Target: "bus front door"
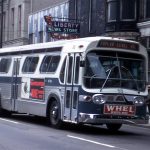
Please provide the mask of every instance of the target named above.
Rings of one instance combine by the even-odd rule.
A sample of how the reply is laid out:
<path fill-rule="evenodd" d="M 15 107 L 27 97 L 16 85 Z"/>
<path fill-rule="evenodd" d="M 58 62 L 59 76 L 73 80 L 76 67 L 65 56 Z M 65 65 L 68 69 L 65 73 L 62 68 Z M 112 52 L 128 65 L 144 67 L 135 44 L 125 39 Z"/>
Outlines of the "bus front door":
<path fill-rule="evenodd" d="M 74 54 L 70 54 L 67 58 L 66 69 L 66 81 L 65 85 L 66 85 L 65 91 L 64 112 L 64 120 L 72 122 L 77 122 L 77 120 L 78 98 L 79 81 L 79 71 L 80 59 L 80 55 L 76 53 L 72 53 Z"/>
<path fill-rule="evenodd" d="M 20 60 L 20 58 L 14 58 L 13 68 L 12 73 L 12 93 L 11 91 L 12 95 L 11 93 L 12 97 L 11 95 L 12 103 L 11 107 L 12 105 L 12 110 L 15 111 L 16 109 L 15 105 L 16 107 L 15 103 L 17 98 L 18 100 L 18 92 L 19 86 L 18 88 L 19 82 L 18 76 L 19 74 Z"/>

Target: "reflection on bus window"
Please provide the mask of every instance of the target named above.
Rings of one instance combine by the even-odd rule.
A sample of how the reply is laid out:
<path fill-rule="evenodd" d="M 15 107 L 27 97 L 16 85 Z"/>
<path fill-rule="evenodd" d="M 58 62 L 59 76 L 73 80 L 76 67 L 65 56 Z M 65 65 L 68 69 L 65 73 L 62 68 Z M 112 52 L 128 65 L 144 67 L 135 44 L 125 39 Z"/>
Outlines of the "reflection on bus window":
<path fill-rule="evenodd" d="M 0 72 L 3 73 L 7 73 L 9 69 L 11 62 L 11 58 L 2 58 L 0 61 Z"/>
<path fill-rule="evenodd" d="M 127 57 L 120 52 L 113 52 L 106 54 L 108 53 L 103 54 L 103 52 L 99 53 L 94 52 L 96 53 L 95 54 L 91 53 L 88 54 L 86 60 L 86 64 L 84 76 L 84 83 L 86 87 L 91 88 L 109 88 L 114 87 L 119 88 L 119 87 L 136 90 L 142 91 L 145 89 L 146 81 L 146 73 L 140 68 L 143 68 L 145 64 L 144 63 L 144 58 L 141 56 L 137 54 L 128 54 Z"/>
<path fill-rule="evenodd" d="M 65 59 L 62 66 L 60 73 L 60 80 L 63 84 L 64 82 L 65 74 L 66 62 L 66 57 Z"/>
<path fill-rule="evenodd" d="M 45 56 L 43 60 L 40 68 L 40 72 L 43 73 L 51 72 L 55 72 L 59 63 L 60 59 L 60 56 Z"/>
<path fill-rule="evenodd" d="M 25 60 L 22 70 L 23 73 L 33 73 L 34 72 L 36 68 L 38 63 L 39 57 L 27 57 Z"/>

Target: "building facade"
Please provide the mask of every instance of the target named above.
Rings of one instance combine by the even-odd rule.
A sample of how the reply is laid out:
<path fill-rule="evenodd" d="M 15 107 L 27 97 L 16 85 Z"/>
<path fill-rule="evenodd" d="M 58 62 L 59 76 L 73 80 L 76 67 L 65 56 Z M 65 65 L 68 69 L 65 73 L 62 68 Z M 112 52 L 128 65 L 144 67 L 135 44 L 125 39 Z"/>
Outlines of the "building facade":
<path fill-rule="evenodd" d="M 67 1 L 63 1 L 65 2 L 59 3 L 56 5 L 51 5 L 51 6 L 41 10 L 33 13 L 29 15 L 28 23 L 29 31 L 28 29 L 29 38 L 29 42 L 30 44 L 35 43 L 39 43 L 46 42 L 50 41 L 59 40 L 58 38 L 52 36 L 52 34 L 47 31 L 47 24 L 44 19 L 44 16 L 50 16 L 54 19 L 52 20 L 57 20 L 66 21 L 64 20 L 68 19 L 69 9 L 69 2 Z"/>
<path fill-rule="evenodd" d="M 35 12 L 46 8 L 47 7 L 53 6 L 58 4 L 64 2 L 64 0 L 52 0 L 54 1 L 48 0 L 7 0 L 0 0 L 0 17 L 3 13 L 3 20 L 1 16 L 0 18 L 1 20 L 0 29 L 2 25 L 3 27 L 1 31 L 2 32 L 1 37 L 2 40 L 1 45 L 4 47 L 17 46 L 22 45 L 29 44 L 29 38 L 28 21 L 29 15 Z"/>
<path fill-rule="evenodd" d="M 110 36 L 117 37 L 134 40 L 138 40 L 138 39 L 140 35 L 138 27 L 137 29 L 137 24 L 139 17 L 139 0 L 105 0 L 107 1 L 106 6 L 106 35 Z"/>
<path fill-rule="evenodd" d="M 69 18 L 73 18 L 80 22 L 80 37 L 96 36 L 103 35 L 104 35 L 105 31 L 105 22 L 106 4 L 106 0 L 70 0 L 69 3 Z"/>
<path fill-rule="evenodd" d="M 150 0 L 142 0 L 138 1 L 140 2 L 140 11 L 139 22 L 137 24 L 138 27 L 140 32 L 140 36 L 141 42 L 147 49 L 149 57 L 150 58 L 150 4 Z M 148 70 L 149 77 L 149 81 L 150 79 L 150 59 L 149 60 L 149 72 Z"/>
<path fill-rule="evenodd" d="M 28 19 L 27 15 L 30 11 L 29 3 L 27 1 L 23 0 L 15 1 L 17 0 L 4 0 L 3 6 L 3 34 L 2 38 L 3 44 L 2 42 L 3 47 L 23 45 L 28 43 L 28 27 L 26 23 Z M 1 13 L 2 15 L 2 10 Z"/>

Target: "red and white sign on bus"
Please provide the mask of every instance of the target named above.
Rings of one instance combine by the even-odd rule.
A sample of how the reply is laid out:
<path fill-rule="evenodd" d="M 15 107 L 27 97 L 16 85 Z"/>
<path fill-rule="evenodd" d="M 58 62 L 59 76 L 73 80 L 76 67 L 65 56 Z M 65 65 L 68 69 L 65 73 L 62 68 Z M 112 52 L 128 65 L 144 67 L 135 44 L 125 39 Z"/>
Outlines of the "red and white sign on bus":
<path fill-rule="evenodd" d="M 105 104 L 104 107 L 104 114 L 119 115 L 126 115 L 133 116 L 135 113 L 135 106 L 131 105 L 121 105 L 109 104 Z"/>

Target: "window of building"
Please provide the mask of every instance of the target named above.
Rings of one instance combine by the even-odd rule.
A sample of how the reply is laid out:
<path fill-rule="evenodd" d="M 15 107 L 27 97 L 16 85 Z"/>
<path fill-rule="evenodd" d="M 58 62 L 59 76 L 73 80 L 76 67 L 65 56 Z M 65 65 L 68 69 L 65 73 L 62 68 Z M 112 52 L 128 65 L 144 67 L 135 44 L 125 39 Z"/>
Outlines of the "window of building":
<path fill-rule="evenodd" d="M 9 69 L 11 62 L 11 58 L 2 58 L 0 61 L 0 73 L 6 73 L 10 70 Z"/>
<path fill-rule="evenodd" d="M 24 62 L 22 70 L 23 73 L 34 73 L 36 69 L 39 59 L 39 57 L 27 57 Z"/>
<path fill-rule="evenodd" d="M 43 59 L 40 69 L 41 74 L 42 73 L 46 73 L 55 72 L 58 66 L 60 60 L 60 56 L 56 56 L 48 55 L 50 56 L 45 56 Z"/>
<path fill-rule="evenodd" d="M 4 36 L 3 41 L 5 41 L 5 37 L 6 27 L 6 14 L 7 13 L 3 12 L 3 38 Z"/>
<path fill-rule="evenodd" d="M 12 37 L 11 35 L 12 39 L 14 39 L 14 21 L 15 9 L 13 7 L 11 10 L 11 33 Z"/>
<path fill-rule="evenodd" d="M 144 36 L 146 37 L 141 37 L 140 42 L 142 45 L 146 47 L 149 52 L 150 50 L 150 36 Z"/>
<path fill-rule="evenodd" d="M 30 34 L 29 35 L 29 44 L 33 44 L 34 43 L 33 38 L 33 33 L 32 33 Z"/>
<path fill-rule="evenodd" d="M 145 7 L 146 5 L 146 12 L 144 13 L 146 13 L 145 17 L 148 18 L 150 18 L 150 0 L 146 0 Z"/>
<path fill-rule="evenodd" d="M 95 2 L 94 0 L 89 0 L 90 5 L 89 6 L 89 32 L 93 32 L 94 29 L 93 24 L 93 23 L 95 19 L 95 14 L 94 11 L 95 13 L 94 8 L 95 4 L 94 6 Z"/>
<path fill-rule="evenodd" d="M 43 41 L 43 31 L 40 31 L 39 34 L 39 43 L 42 43 Z"/>
<path fill-rule="evenodd" d="M 20 4 L 18 7 L 18 36 L 21 37 L 21 30 L 22 32 L 21 28 L 22 20 L 21 22 L 22 18 L 22 8 Z"/>
<path fill-rule="evenodd" d="M 115 0 L 107 0 L 107 18 L 108 22 L 115 21 L 116 21 L 117 17 L 117 1 Z"/>
<path fill-rule="evenodd" d="M 121 20 L 135 20 L 136 18 L 136 1 L 134 0 L 121 0 L 121 6 L 120 9 L 121 7 L 120 13 L 121 11 L 120 15 L 121 13 Z"/>
<path fill-rule="evenodd" d="M 75 6 L 74 4 L 75 10 L 75 19 L 80 19 L 81 13 L 81 8 L 82 4 L 81 6 L 81 0 L 75 0 Z"/>
<path fill-rule="evenodd" d="M 51 40 L 51 34 L 48 32 L 46 32 L 46 42 L 50 42 Z"/>

